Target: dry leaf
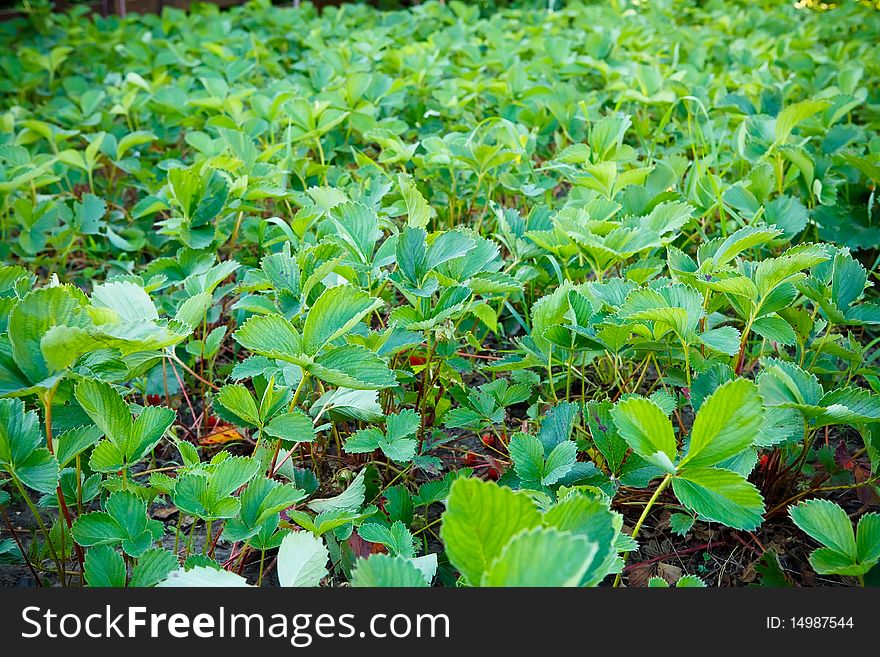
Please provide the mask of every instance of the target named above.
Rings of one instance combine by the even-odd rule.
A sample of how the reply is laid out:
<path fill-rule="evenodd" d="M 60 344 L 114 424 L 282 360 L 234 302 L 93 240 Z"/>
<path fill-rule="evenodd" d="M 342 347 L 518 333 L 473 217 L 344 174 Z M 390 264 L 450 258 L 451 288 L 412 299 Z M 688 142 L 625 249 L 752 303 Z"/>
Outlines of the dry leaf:
<path fill-rule="evenodd" d="M 203 446 L 225 444 L 233 442 L 242 441 L 243 438 L 236 428 L 231 425 L 217 425 L 214 431 L 204 436 L 199 439 L 199 444 Z"/>

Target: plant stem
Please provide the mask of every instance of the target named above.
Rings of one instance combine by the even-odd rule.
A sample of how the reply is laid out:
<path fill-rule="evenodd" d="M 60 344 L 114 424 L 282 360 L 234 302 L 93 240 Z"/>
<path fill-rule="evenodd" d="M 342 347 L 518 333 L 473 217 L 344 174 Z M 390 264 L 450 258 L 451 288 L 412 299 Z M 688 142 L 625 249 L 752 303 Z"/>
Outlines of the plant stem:
<path fill-rule="evenodd" d="M 631 538 L 635 540 L 639 532 L 651 509 L 661 494 L 672 480 L 672 474 L 667 474 L 661 482 L 648 502 L 632 531 Z M 618 573 L 612 586 L 616 587 L 620 586 L 622 573 Z"/>
<path fill-rule="evenodd" d="M 169 356 L 174 362 L 178 364 L 188 373 L 202 383 L 207 385 L 214 390 L 219 390 L 218 386 L 202 377 L 189 367 L 175 354 L 171 353 Z"/>
<path fill-rule="evenodd" d="M 48 549 L 56 566 L 61 586 L 66 586 L 64 575 L 65 570 L 60 559 L 57 554 L 48 531 L 37 509 L 26 490 L 17 477 L 11 475 L 12 480 L 34 517 L 39 528 L 44 535 Z"/>
<path fill-rule="evenodd" d="M 304 385 L 306 381 L 311 374 L 303 369 L 301 379 L 295 390 L 293 397 L 290 404 L 289 411 L 292 412 L 295 408 L 297 404 Z"/>
<path fill-rule="evenodd" d="M 257 587 L 261 586 L 263 575 L 264 570 L 265 554 L 265 550 L 261 550 L 261 554 L 260 558 L 258 579 L 257 582 Z"/>
<path fill-rule="evenodd" d="M 181 530 L 181 525 L 184 515 L 182 512 L 178 511 L 178 517 L 176 525 L 174 545 L 173 552 L 175 556 L 178 556 L 178 552 L 179 542 Z"/>
<path fill-rule="evenodd" d="M 194 541 L 195 529 L 198 521 L 198 517 L 193 517 L 193 521 L 190 532 L 188 537 L 186 549 L 186 557 L 188 557 L 191 553 Z"/>
<path fill-rule="evenodd" d="M 40 396 L 43 403 L 45 428 L 47 447 L 51 454 L 55 454 L 53 441 L 52 418 L 52 403 L 58 386 L 58 382 L 45 394 Z M 64 497 L 60 481 L 59 479 L 56 489 L 56 494 L 59 504 L 59 508 L 67 526 L 72 531 L 72 519 Z M 74 541 L 73 543 L 80 569 L 80 579 L 84 581 L 84 555 L 81 547 Z"/>
<path fill-rule="evenodd" d="M 0 511 L 9 530 L 22 556 L 35 579 L 36 582 L 39 587 L 43 587 L 45 585 L 28 557 L 23 545 L 14 528 L 9 517 L 4 509 L 0 506 Z"/>

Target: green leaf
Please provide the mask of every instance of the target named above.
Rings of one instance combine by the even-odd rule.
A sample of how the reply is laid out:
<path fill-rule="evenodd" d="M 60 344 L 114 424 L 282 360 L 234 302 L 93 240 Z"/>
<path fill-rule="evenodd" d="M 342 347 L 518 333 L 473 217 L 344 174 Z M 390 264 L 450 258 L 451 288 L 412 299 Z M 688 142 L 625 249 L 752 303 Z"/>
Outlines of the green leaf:
<path fill-rule="evenodd" d="M 227 540 L 234 541 L 245 540 L 260 531 L 261 525 L 272 517 L 278 518 L 278 513 L 291 507 L 306 496 L 306 492 L 291 484 L 281 484 L 274 480 L 260 476 L 253 479 L 247 486 L 240 496 L 239 500 L 241 505 L 239 517 L 227 520 L 224 529 L 224 536 Z"/>
<path fill-rule="evenodd" d="M 537 437 L 544 447 L 545 452 L 550 452 L 558 445 L 569 440 L 575 422 L 579 415 L 579 409 L 577 404 L 568 402 L 561 402 L 547 412 L 541 423 Z"/>
<path fill-rule="evenodd" d="M 365 522 L 358 530 L 359 536 L 368 542 L 381 544 L 388 548 L 392 554 L 410 558 L 415 557 L 414 536 L 401 521 L 395 521 L 389 528 L 383 522 Z"/>
<path fill-rule="evenodd" d="M 43 445 L 38 417 L 35 411 L 24 412 L 24 403 L 18 399 L 2 399 L 0 403 L 0 469 L 12 474 L 25 485 L 39 492 L 50 493 L 56 489 L 59 477 L 59 469 L 55 458 Z"/>
<path fill-rule="evenodd" d="M 310 309 L 303 327 L 303 351 L 309 355 L 315 355 L 323 346 L 348 332 L 365 316 L 382 305 L 382 301 L 372 297 L 367 293 L 347 285 L 343 285 L 326 289 L 316 301 Z"/>
<path fill-rule="evenodd" d="M 857 551 L 859 563 L 873 565 L 880 561 L 880 514 L 874 513 L 867 513 L 860 518 L 857 529 Z"/>
<path fill-rule="evenodd" d="M 780 111 L 776 119 L 775 132 L 775 140 L 777 144 L 781 144 L 785 143 L 793 130 L 798 124 L 817 113 L 822 111 L 829 107 L 829 102 L 825 100 L 808 99 L 787 106 Z"/>
<path fill-rule="evenodd" d="M 97 426 L 84 426 L 70 429 L 56 437 L 56 457 L 60 468 L 64 468 L 70 463 L 80 454 L 97 443 L 103 434 Z"/>
<path fill-rule="evenodd" d="M 170 572 L 178 568 L 178 561 L 176 556 L 169 551 L 159 548 L 149 549 L 139 557 L 137 563 L 132 569 L 132 574 L 128 587 L 151 587 L 166 579 Z"/>
<path fill-rule="evenodd" d="M 152 132 L 146 131 L 134 131 L 120 138 L 117 144 L 116 153 L 116 161 L 121 160 L 127 151 L 136 146 L 146 144 L 158 139 Z"/>
<path fill-rule="evenodd" d="M 820 408 L 799 407 L 812 422 L 814 426 L 823 426 L 835 424 L 851 424 L 855 425 L 880 420 L 880 396 L 872 394 L 865 389 L 849 387 L 841 387 L 833 390 L 823 395 L 818 404 Z"/>
<path fill-rule="evenodd" d="M 832 548 L 823 547 L 815 550 L 809 555 L 809 561 L 814 570 L 819 574 L 831 574 L 855 576 L 863 575 L 869 568 L 857 563 L 850 557 Z"/>
<path fill-rule="evenodd" d="M 100 545 L 89 549 L 86 553 L 84 565 L 85 565 L 84 575 L 87 583 L 90 587 L 120 588 L 126 586 L 126 567 L 123 557 L 114 549 L 108 545 Z"/>
<path fill-rule="evenodd" d="M 258 355 L 295 362 L 292 358 L 303 352 L 302 339 L 288 320 L 280 315 L 270 315 L 252 316 L 233 334 L 233 338 L 243 347 Z"/>
<path fill-rule="evenodd" d="M 706 588 L 706 583 L 702 579 L 694 575 L 685 575 L 680 578 L 676 584 L 676 588 Z"/>
<path fill-rule="evenodd" d="M 332 416 L 340 416 L 345 419 L 351 419 L 368 422 L 381 420 L 384 416 L 382 408 L 378 403 L 378 392 L 374 390 L 356 390 L 341 388 L 326 392 L 312 405 L 310 412 L 313 416 L 326 409 Z"/>
<path fill-rule="evenodd" d="M 413 435 L 418 431 L 421 423 L 421 417 L 419 413 L 411 409 L 404 409 L 399 412 L 388 416 L 386 420 L 386 433 L 389 440 L 393 441 Z"/>
<path fill-rule="evenodd" d="M 675 493 L 681 503 L 704 518 L 738 529 L 747 530 L 754 530 L 760 525 L 764 511 L 763 499 L 758 489 L 741 475 L 724 469 L 707 467 L 699 467 L 685 469 L 673 478 L 672 484 Z"/>
<path fill-rule="evenodd" d="M 131 491 L 120 491 L 111 495 L 106 504 L 106 511 L 88 513 L 80 516 L 74 523 L 72 529 L 73 536 L 77 543 L 85 547 L 90 547 L 100 545 L 121 546 L 124 552 L 133 557 L 137 557 L 147 551 L 154 540 L 159 540 L 165 532 L 161 522 L 148 519 L 146 512 L 146 503 Z"/>
<path fill-rule="evenodd" d="M 631 397 L 618 403 L 611 411 L 614 422 L 620 434 L 637 455 L 667 472 L 675 473 L 674 462 L 677 452 L 677 444 L 671 422 L 659 406 L 652 401 L 641 397 Z"/>
<path fill-rule="evenodd" d="M 626 442 L 619 434 L 612 418 L 611 413 L 612 405 L 610 401 L 597 402 L 593 401 L 586 403 L 584 412 L 594 444 L 604 458 L 609 468 L 614 474 L 618 474 L 628 452 L 629 448 Z M 692 389 L 692 399 L 694 394 Z"/>
<path fill-rule="evenodd" d="M 417 440 L 410 438 L 401 438 L 392 441 L 386 437 L 380 439 L 378 445 L 379 449 L 389 458 L 394 461 L 400 463 L 404 463 L 412 461 L 416 454 L 417 446 Z"/>
<path fill-rule="evenodd" d="M 423 229 L 407 226 L 401 231 L 396 244 L 396 258 L 399 270 L 411 284 L 417 286 L 421 283 L 426 271 L 425 265 L 427 232 Z"/>
<path fill-rule="evenodd" d="M 492 562 L 500 556 L 503 549 L 513 536 L 523 530 L 538 526 L 541 521 L 539 512 L 527 495 L 475 479 L 457 479 L 451 487 L 446 510 L 443 514 L 440 534 L 450 561 L 471 584 L 478 585 Z"/>
<path fill-rule="evenodd" d="M 140 286 L 134 283 L 126 281 L 114 281 L 95 286 L 91 296 L 91 300 L 94 307 L 110 310 L 124 323 L 145 323 L 154 321 L 159 319 L 156 309 L 148 293 Z"/>
<path fill-rule="evenodd" d="M 112 386 L 106 382 L 89 379 L 84 379 L 77 386 L 75 390 L 75 396 L 83 410 L 108 439 L 121 449 L 127 444 L 131 433 L 132 420 L 130 411 L 121 394 Z"/>
<path fill-rule="evenodd" d="M 76 387 L 75 396 L 83 410 L 104 434 L 108 440 L 100 442 L 91 454 L 90 466 L 98 471 L 105 472 L 127 468 L 137 462 L 159 442 L 177 416 L 171 408 L 152 406 L 144 407 L 133 422 L 130 409 L 116 388 L 104 382 L 85 378 Z"/>
<path fill-rule="evenodd" d="M 250 587 L 245 578 L 232 572 L 218 569 L 208 566 L 196 566 L 188 570 L 183 567 L 170 573 L 167 578 L 158 584 L 158 588 L 175 587 L 200 588 L 220 587 L 224 588 L 237 587 Z"/>
<path fill-rule="evenodd" d="M 388 367 L 386 360 L 375 353 L 359 345 L 349 344 L 331 350 L 318 357 L 313 364 L 305 366 L 311 373 L 326 383 L 358 390 L 376 390 L 394 386 L 397 382 L 393 372 Z"/>
<path fill-rule="evenodd" d="M 313 519 L 305 512 L 294 510 L 288 510 L 287 515 L 290 521 L 318 536 L 348 524 L 363 520 L 373 515 L 377 511 L 376 507 L 369 507 L 362 512 L 350 511 L 343 509 L 331 509 L 320 513 Z"/>
<path fill-rule="evenodd" d="M 397 182 L 404 200 L 408 217 L 406 225 L 417 228 L 425 228 L 430 220 L 430 207 L 424 197 L 418 189 L 411 176 L 404 173 L 400 173 L 397 178 Z"/>
<path fill-rule="evenodd" d="M 308 504 L 309 508 L 318 513 L 336 510 L 354 510 L 359 508 L 364 504 L 366 491 L 365 476 L 365 470 L 361 470 L 349 486 L 341 494 L 331 498 L 311 500 Z"/>
<path fill-rule="evenodd" d="M 212 303 L 212 294 L 205 292 L 200 292 L 187 298 L 178 308 L 173 319 L 191 330 L 195 330 L 205 317 L 205 315 Z"/>
<path fill-rule="evenodd" d="M 690 515 L 681 513 L 675 513 L 670 516 L 670 530 L 674 533 L 680 536 L 685 536 L 693 526 L 695 521 L 694 517 Z"/>
<path fill-rule="evenodd" d="M 346 202 L 334 207 L 330 213 L 336 228 L 336 235 L 354 255 L 354 262 L 361 264 L 371 264 L 372 258 L 376 243 L 383 234 L 380 230 L 378 217 L 375 210 L 360 203 Z"/>
<path fill-rule="evenodd" d="M 240 501 L 231 495 L 255 476 L 260 466 L 259 462 L 253 458 L 229 457 L 203 471 L 194 471 L 183 474 L 177 480 L 171 499 L 181 511 L 206 520 L 213 519 L 230 518 L 239 513 Z"/>
<path fill-rule="evenodd" d="M 284 587 L 316 587 L 328 573 L 326 565 L 330 557 L 323 540 L 310 532 L 302 531 L 288 533 L 284 538 L 279 549 L 277 564 L 279 584 Z"/>
<path fill-rule="evenodd" d="M 517 475 L 523 480 L 529 482 L 539 482 L 542 478 L 544 467 L 544 448 L 538 439 L 530 435 L 522 433 L 517 433 L 511 438 L 508 450 L 514 465 Z"/>
<path fill-rule="evenodd" d="M 718 328 L 710 329 L 705 331 L 698 336 L 703 343 L 715 350 L 728 355 L 735 355 L 738 351 L 740 344 L 740 334 L 738 330 L 732 327 L 725 326 Z"/>
<path fill-rule="evenodd" d="M 769 406 L 781 406 L 789 404 L 816 405 L 822 397 L 823 390 L 816 376 L 803 370 L 795 364 L 775 359 L 765 359 L 764 368 L 757 379 L 760 393 L 765 403 Z"/>
<path fill-rule="evenodd" d="M 854 563 L 858 560 L 858 551 L 855 537 L 850 519 L 844 510 L 838 505 L 828 500 L 818 499 L 811 499 L 789 508 L 789 514 L 795 524 L 803 531 L 822 544 L 844 555 Z"/>
<path fill-rule="evenodd" d="M 398 588 L 427 587 L 428 585 L 422 572 L 407 558 L 382 554 L 374 554 L 365 559 L 359 559 L 355 564 L 351 580 L 351 587 L 386 588 Z"/>
<path fill-rule="evenodd" d="M 472 249 L 476 247 L 476 241 L 460 230 L 451 230 L 443 232 L 436 233 L 427 250 L 425 260 L 425 268 L 429 271 L 448 261 L 462 256 Z"/>
<path fill-rule="evenodd" d="M 301 442 L 312 442 L 315 438 L 315 428 L 311 419 L 299 409 L 295 409 L 293 412 L 283 413 L 274 416 L 265 427 L 265 434 L 283 440 L 286 446 Z"/>
<path fill-rule="evenodd" d="M 577 444 L 572 440 L 568 440 L 557 445 L 547 458 L 547 462 L 544 465 L 544 472 L 540 482 L 546 486 L 551 486 L 568 474 L 573 467 L 577 459 Z"/>
<path fill-rule="evenodd" d="M 807 244 L 791 248 L 780 256 L 762 260 L 755 269 L 754 280 L 761 298 L 766 299 L 770 293 L 784 283 L 793 281 L 803 277 L 802 271 L 817 264 L 825 261 L 829 258 L 821 245 Z"/>
<path fill-rule="evenodd" d="M 715 465 L 752 445 L 763 424 L 764 418 L 764 411 L 757 385 L 746 379 L 738 379 L 721 385 L 710 397 L 703 402 L 693 424 L 688 452 L 679 465 L 679 470 L 685 466 L 694 467 Z"/>
<path fill-rule="evenodd" d="M 755 569 L 759 576 L 760 586 L 770 588 L 785 588 L 792 587 L 793 584 L 780 563 L 778 554 L 773 550 L 768 550 L 763 553 L 761 559 L 755 565 Z"/>
<path fill-rule="evenodd" d="M 8 323 L 8 336 L 14 361 L 16 365 L 32 384 L 37 384 L 58 371 L 48 365 L 41 344 L 43 337 L 55 326 L 73 327 L 83 329 L 91 325 L 92 321 L 86 310 L 87 299 L 83 293 L 72 286 L 63 285 L 36 289 L 29 293 L 17 303 L 10 313 Z"/>
<path fill-rule="evenodd" d="M 380 448 L 387 457 L 398 462 L 408 462 L 414 458 L 417 447 L 417 440 L 408 437 L 415 434 L 420 426 L 421 418 L 418 413 L 410 409 L 404 409 L 398 413 L 387 416 L 386 433 L 375 427 L 368 427 L 357 432 L 347 439 L 343 449 L 350 453 L 368 453 Z"/>
<path fill-rule="evenodd" d="M 596 498 L 591 495 L 574 492 L 559 501 L 544 514 L 542 525 L 581 536 L 595 544 L 597 549 L 595 557 L 581 579 L 580 586 L 598 586 L 609 573 L 614 572 L 618 559 L 618 540 L 621 536 L 622 518 L 619 514 L 611 511 L 605 500 Z"/>
<path fill-rule="evenodd" d="M 126 468 L 125 455 L 116 445 L 108 440 L 105 440 L 98 443 L 93 450 L 89 459 L 89 467 L 96 472 L 106 473 L 117 472 Z"/>
<path fill-rule="evenodd" d="M 566 440 L 556 445 L 545 460 L 544 453 L 544 447 L 538 439 L 529 435 L 519 433 L 515 435 L 511 440 L 509 448 L 518 475 L 523 481 L 538 483 L 545 486 L 550 486 L 562 479 L 573 467 L 576 461 L 577 448 L 574 441 Z"/>
<path fill-rule="evenodd" d="M 216 401 L 224 407 L 228 411 L 241 420 L 240 424 L 256 427 L 262 426 L 260 415 L 256 401 L 250 391 L 244 386 L 240 384 L 224 385 L 217 393 L 216 397 Z"/>
<path fill-rule="evenodd" d="M 490 565 L 482 580 L 482 586 L 499 587 L 577 587 L 596 555 L 597 545 L 584 537 L 550 528 L 535 528 L 530 530 L 525 530 L 514 536 L 503 548 L 500 554 Z"/>
<path fill-rule="evenodd" d="M 775 342 L 788 346 L 796 344 L 796 334 L 790 324 L 780 317 L 773 315 L 763 317 L 759 318 L 752 324 L 752 331 L 763 338 Z"/>
<path fill-rule="evenodd" d="M 133 463 L 144 457 L 162 438 L 176 419 L 176 413 L 170 408 L 158 406 L 148 406 L 142 408 L 141 412 L 133 422 L 129 442 L 126 448 L 126 455 L 129 463 Z"/>

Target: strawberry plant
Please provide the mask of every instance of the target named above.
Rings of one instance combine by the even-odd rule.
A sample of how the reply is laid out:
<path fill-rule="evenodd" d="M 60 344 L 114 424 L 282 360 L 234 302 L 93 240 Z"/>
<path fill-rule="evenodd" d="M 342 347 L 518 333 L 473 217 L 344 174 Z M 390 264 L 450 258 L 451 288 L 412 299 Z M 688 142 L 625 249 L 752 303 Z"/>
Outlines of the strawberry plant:
<path fill-rule="evenodd" d="M 32 11 L 0 25 L 0 569 L 4 583 L 43 586 L 336 586 L 377 587 L 873 585 L 880 573 L 880 407 L 877 188 L 880 177 L 879 11 L 863 2 L 822 10 L 771 2 L 486 3 L 428 2 L 389 12 L 358 4 L 284 7 L 256 0 L 221 12 L 211 5 L 122 18 Z"/>

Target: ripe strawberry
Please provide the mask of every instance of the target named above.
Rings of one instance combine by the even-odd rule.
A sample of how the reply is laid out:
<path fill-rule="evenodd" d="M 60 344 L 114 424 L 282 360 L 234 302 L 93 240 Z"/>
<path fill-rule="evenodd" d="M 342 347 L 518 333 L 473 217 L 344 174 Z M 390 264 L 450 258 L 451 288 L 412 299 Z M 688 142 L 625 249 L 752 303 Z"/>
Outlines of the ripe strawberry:
<path fill-rule="evenodd" d="M 481 437 L 481 441 L 484 445 L 489 446 L 493 446 L 495 441 L 493 436 L 488 433 L 484 433 Z"/>

